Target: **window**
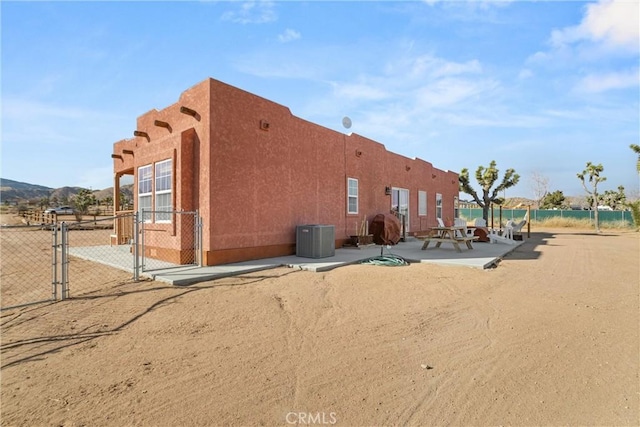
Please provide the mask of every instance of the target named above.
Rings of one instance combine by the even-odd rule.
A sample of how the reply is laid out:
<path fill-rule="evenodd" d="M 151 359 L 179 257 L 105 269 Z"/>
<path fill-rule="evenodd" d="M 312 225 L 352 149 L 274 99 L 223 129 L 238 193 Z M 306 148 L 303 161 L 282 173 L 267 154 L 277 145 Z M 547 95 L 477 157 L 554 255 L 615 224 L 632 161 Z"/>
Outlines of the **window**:
<path fill-rule="evenodd" d="M 155 200 L 156 222 L 170 222 L 171 218 L 171 214 L 162 212 L 169 212 L 173 211 L 172 202 L 172 160 L 170 159 L 155 164 Z"/>
<path fill-rule="evenodd" d="M 169 212 L 173 211 L 172 198 L 172 160 L 168 159 L 151 165 L 142 166 L 138 168 L 138 209 L 142 214 L 142 219 L 145 223 L 154 221 L 154 212 L 156 222 L 171 222 L 171 215 Z"/>
<path fill-rule="evenodd" d="M 459 218 L 459 200 L 457 196 L 455 196 L 454 199 L 454 218 Z"/>
<path fill-rule="evenodd" d="M 144 209 L 142 220 L 145 222 L 151 222 L 152 196 L 152 165 L 147 165 L 138 168 L 138 210 L 142 213 Z"/>
<path fill-rule="evenodd" d="M 421 216 L 426 216 L 427 214 L 427 193 L 424 191 L 418 191 L 418 215 Z"/>
<path fill-rule="evenodd" d="M 436 217 L 442 219 L 442 194 L 438 193 L 436 193 Z"/>
<path fill-rule="evenodd" d="M 348 178 L 348 214 L 358 214 L 358 180 L 353 178 Z"/>

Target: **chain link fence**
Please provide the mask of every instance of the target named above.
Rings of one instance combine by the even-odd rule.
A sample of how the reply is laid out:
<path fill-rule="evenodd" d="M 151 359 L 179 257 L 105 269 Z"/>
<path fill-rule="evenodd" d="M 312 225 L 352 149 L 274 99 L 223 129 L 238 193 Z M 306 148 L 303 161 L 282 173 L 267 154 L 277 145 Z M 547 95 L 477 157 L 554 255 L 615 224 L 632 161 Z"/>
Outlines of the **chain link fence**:
<path fill-rule="evenodd" d="M 196 212 L 161 212 L 163 221 L 152 223 L 139 221 L 146 216 L 130 213 L 87 221 L 7 227 L 2 227 L 0 231 L 0 306 L 2 310 L 36 303 L 96 294 L 128 282 L 139 280 L 142 271 L 165 269 L 188 265 L 199 265 L 201 258 L 201 220 Z"/>
<path fill-rule="evenodd" d="M 201 224 L 197 212 L 178 211 L 174 212 L 158 211 L 145 211 L 140 216 L 145 219 L 139 223 L 140 237 L 140 254 L 141 258 L 140 265 L 141 271 L 148 271 L 178 267 L 186 265 L 196 265 L 200 263 L 200 234 Z"/>
<path fill-rule="evenodd" d="M 555 210 L 531 209 L 531 221 L 542 221 L 546 219 L 555 218 L 587 219 L 594 222 L 594 211 L 590 210 Z M 598 211 L 599 222 L 619 222 L 627 223 L 631 226 L 633 223 L 633 218 L 630 211 Z M 521 220 L 527 212 L 527 209 L 502 209 L 501 213 L 503 222 L 510 220 Z M 483 210 L 478 208 L 459 208 L 459 216 L 469 220 L 476 218 L 482 218 Z M 500 209 L 495 207 L 493 213 L 494 221 L 499 222 Z M 491 218 L 491 210 L 489 215 Z"/>
<path fill-rule="evenodd" d="M 60 279 L 60 271 L 57 259 L 60 253 L 57 241 L 58 233 L 53 227 L 33 226 L 3 226 L 0 230 L 0 307 L 5 308 L 16 307 L 38 302 L 52 301 L 56 299 L 57 284 Z"/>

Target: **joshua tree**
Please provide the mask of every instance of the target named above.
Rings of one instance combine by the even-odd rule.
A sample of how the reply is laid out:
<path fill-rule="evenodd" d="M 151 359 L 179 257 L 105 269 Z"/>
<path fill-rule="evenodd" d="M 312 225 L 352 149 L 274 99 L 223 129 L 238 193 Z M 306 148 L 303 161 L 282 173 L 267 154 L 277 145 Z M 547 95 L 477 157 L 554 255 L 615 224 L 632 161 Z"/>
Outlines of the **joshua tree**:
<path fill-rule="evenodd" d="M 637 172 L 640 173 L 640 145 L 636 144 L 631 144 L 630 147 L 638 156 L 637 165 L 636 164 L 637 170 Z"/>
<path fill-rule="evenodd" d="M 562 208 L 565 204 L 565 197 L 562 191 L 558 190 L 547 194 L 543 199 L 540 208 L 543 209 Z"/>
<path fill-rule="evenodd" d="M 623 186 L 618 186 L 617 191 L 612 190 L 608 190 L 603 193 L 600 197 L 601 202 L 605 205 L 610 207 L 614 210 L 619 210 L 626 205 L 626 199 L 625 190 Z"/>
<path fill-rule="evenodd" d="M 78 210 L 82 213 L 87 213 L 89 206 L 95 205 L 96 200 L 94 195 L 92 191 L 87 189 L 81 189 L 75 197 L 75 204 Z"/>
<path fill-rule="evenodd" d="M 580 179 L 585 190 L 590 197 L 591 195 L 592 208 L 594 211 L 595 231 L 600 233 L 598 217 L 598 205 L 599 197 L 597 187 L 599 182 L 605 181 L 606 177 L 600 175 L 604 169 L 601 164 L 595 165 L 590 162 L 587 162 L 585 170 L 577 174 L 578 179 Z M 591 186 L 591 190 L 587 187 L 586 183 L 587 179 Z"/>
<path fill-rule="evenodd" d="M 483 191 L 481 199 L 476 192 L 471 186 L 469 180 L 469 172 L 467 168 L 462 169 L 459 176 L 459 190 L 472 196 L 475 201 L 483 210 L 483 218 L 488 221 L 490 203 L 502 204 L 505 200 L 497 195 L 502 191 L 514 186 L 518 183 L 520 176 L 511 168 L 507 169 L 501 183 L 491 191 L 492 187 L 498 179 L 499 171 L 496 167 L 496 163 L 493 159 L 487 169 L 480 165 L 476 171 L 475 176 Z"/>
<path fill-rule="evenodd" d="M 636 230 L 640 230 L 640 200 L 636 200 L 632 202 L 626 202 L 626 206 L 630 208 L 633 220 Z M 638 157 L 636 168 L 637 166 L 637 171 L 640 175 L 640 145 L 636 144 L 631 144 L 630 147 L 637 155 Z"/>

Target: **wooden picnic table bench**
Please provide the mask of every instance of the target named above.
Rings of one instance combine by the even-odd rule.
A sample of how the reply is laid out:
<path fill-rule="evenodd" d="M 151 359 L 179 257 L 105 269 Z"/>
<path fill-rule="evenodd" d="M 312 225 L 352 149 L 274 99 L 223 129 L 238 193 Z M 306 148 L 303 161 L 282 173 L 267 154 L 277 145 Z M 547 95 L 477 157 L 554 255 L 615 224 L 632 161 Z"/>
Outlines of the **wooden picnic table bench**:
<path fill-rule="evenodd" d="M 435 242 L 435 247 L 439 248 L 442 243 L 450 243 L 453 245 L 457 252 L 461 252 L 460 243 L 465 243 L 468 249 L 473 249 L 472 242 L 478 238 L 475 236 L 468 236 L 464 235 L 460 236 L 456 235 L 456 231 L 461 231 L 465 228 L 463 227 L 452 226 L 454 227 L 436 227 L 432 229 L 432 234 L 429 235 L 423 238 L 424 242 L 421 250 L 426 250 L 431 242 Z"/>

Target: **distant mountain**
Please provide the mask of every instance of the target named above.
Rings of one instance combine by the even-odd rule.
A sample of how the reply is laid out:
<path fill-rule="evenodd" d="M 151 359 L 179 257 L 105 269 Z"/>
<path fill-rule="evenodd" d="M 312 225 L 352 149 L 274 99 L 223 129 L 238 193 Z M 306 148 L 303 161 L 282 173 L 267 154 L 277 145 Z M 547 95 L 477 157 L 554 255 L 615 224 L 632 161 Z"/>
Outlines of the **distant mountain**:
<path fill-rule="evenodd" d="M 13 204 L 29 202 L 37 202 L 44 198 L 49 198 L 50 201 L 58 200 L 61 204 L 63 200 L 70 200 L 82 190 L 82 187 L 71 187 L 67 186 L 55 189 L 49 187 L 0 178 L 0 201 L 3 203 L 8 202 Z M 108 197 L 113 197 L 113 187 L 105 189 L 92 191 L 97 200 L 103 200 Z M 130 184 L 121 186 L 121 191 L 130 201 L 133 196 L 133 186 Z"/>
<path fill-rule="evenodd" d="M 26 183 L 0 178 L 0 198 L 3 202 L 6 200 L 17 200 L 15 199 L 25 200 L 38 199 L 44 197 L 48 197 L 54 189 L 48 187 Z"/>
<path fill-rule="evenodd" d="M 55 189 L 52 190 L 48 197 L 51 199 L 55 199 L 60 200 L 70 199 L 77 194 L 84 188 L 80 187 L 70 187 L 67 186 Z"/>
<path fill-rule="evenodd" d="M 109 188 L 101 190 L 95 190 L 93 193 L 97 200 L 103 200 L 109 197 L 113 197 L 113 193 L 114 191 L 113 187 L 109 187 Z M 133 194 L 133 184 L 129 184 L 125 185 L 120 185 L 120 192 L 126 196 L 128 200 L 132 200 Z"/>

